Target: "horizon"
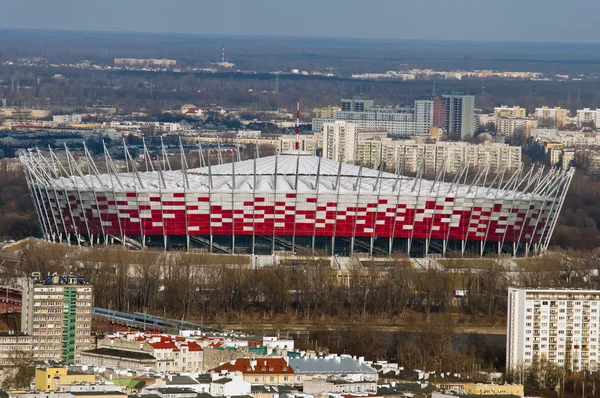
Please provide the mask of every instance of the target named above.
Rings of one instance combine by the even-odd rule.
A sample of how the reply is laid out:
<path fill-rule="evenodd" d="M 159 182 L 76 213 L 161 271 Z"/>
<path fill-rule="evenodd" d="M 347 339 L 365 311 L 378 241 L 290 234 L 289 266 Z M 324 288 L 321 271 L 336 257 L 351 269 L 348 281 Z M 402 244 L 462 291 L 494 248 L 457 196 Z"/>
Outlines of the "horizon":
<path fill-rule="evenodd" d="M 537 44 L 548 45 L 556 44 L 561 45 L 569 45 L 600 46 L 600 40 L 595 42 L 585 41 L 513 41 L 491 40 L 459 39 L 400 38 L 369 37 L 331 36 L 320 36 L 316 35 L 300 36 L 277 34 L 238 34 L 191 32 L 177 32 L 118 30 L 67 29 L 65 28 L 29 28 L 0 26 L 0 31 L 27 32 L 85 33 L 88 34 L 107 34 L 140 35 L 177 36 L 202 37 L 210 37 L 230 39 L 278 39 L 321 40 L 358 41 L 371 42 L 381 42 L 400 43 L 404 42 L 443 43 L 448 43 L 459 44 L 463 43 L 476 44 L 496 44 L 525 45 Z"/>
<path fill-rule="evenodd" d="M 369 5 L 353 0 L 346 2 L 331 0 L 325 3 L 314 0 L 306 0 L 299 6 L 262 0 L 250 3 L 240 0 L 203 3 L 192 0 L 181 0 L 171 3 L 155 0 L 131 0 L 124 2 L 117 0 L 106 0 L 100 3 L 75 2 L 71 0 L 57 0 L 50 2 L 39 0 L 25 0 L 5 4 L 0 19 L 0 26 L 16 29 L 34 28 L 53 30 L 131 33 L 232 35 L 239 36 L 253 35 L 258 36 L 366 39 L 387 40 L 423 40 L 495 42 L 506 43 L 572 43 L 599 44 L 600 40 L 595 35 L 596 16 L 600 11 L 600 3 L 589 0 L 579 0 L 579 6 L 586 6 L 583 14 L 580 7 L 565 7 L 557 0 L 531 0 L 524 3 L 517 0 L 507 0 L 502 3 L 482 3 L 478 0 L 460 0 L 459 4 L 449 4 L 443 0 L 425 0 L 415 3 L 382 0 L 375 5 Z"/>

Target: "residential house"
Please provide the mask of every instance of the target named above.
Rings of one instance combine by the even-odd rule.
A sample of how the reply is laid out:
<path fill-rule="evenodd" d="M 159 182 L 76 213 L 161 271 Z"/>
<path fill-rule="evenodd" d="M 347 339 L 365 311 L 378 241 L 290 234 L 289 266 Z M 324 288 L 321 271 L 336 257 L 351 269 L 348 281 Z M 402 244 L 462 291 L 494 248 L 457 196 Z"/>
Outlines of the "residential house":
<path fill-rule="evenodd" d="M 339 356 L 330 356 L 318 358 L 290 358 L 289 365 L 293 370 L 294 376 L 294 384 L 303 384 L 305 380 L 310 380 L 314 378 L 326 378 L 342 379 L 359 382 L 366 381 L 377 381 L 378 377 L 377 371 L 365 363 L 362 357 L 357 359 L 353 357 L 343 355 Z"/>
<path fill-rule="evenodd" d="M 218 366 L 209 371 L 211 373 L 229 373 L 240 372 L 243 376 L 244 380 L 253 384 L 294 384 L 294 372 L 288 363 L 285 358 L 278 358 L 259 358 L 261 359 L 239 358 Z"/>

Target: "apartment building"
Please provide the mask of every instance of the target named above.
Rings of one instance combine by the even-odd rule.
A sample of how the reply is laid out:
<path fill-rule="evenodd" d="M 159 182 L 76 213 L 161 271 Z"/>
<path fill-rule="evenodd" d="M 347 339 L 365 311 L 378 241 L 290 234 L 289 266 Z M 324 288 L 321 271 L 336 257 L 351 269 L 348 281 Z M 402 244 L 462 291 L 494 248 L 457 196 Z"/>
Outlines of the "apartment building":
<path fill-rule="evenodd" d="M 313 153 L 317 153 L 317 150 L 323 148 L 323 142 L 321 134 L 312 134 L 308 135 L 299 135 L 298 139 L 299 143 L 299 150 L 308 152 Z M 280 136 L 277 145 L 279 153 L 295 150 L 296 136 L 294 135 L 286 135 L 284 136 Z"/>
<path fill-rule="evenodd" d="M 534 361 L 547 360 L 563 367 L 568 371 L 597 370 L 600 359 L 599 331 L 600 323 L 600 291 L 593 290 L 545 289 L 518 289 L 510 288 L 508 295 L 507 356 L 507 368 L 519 372 L 532 365 Z"/>
<path fill-rule="evenodd" d="M 366 165 L 377 166 L 383 162 L 388 169 L 402 169 L 406 172 L 412 173 L 417 171 L 423 162 L 425 172 L 434 172 L 440 169 L 445 164 L 446 173 L 456 173 L 467 163 L 471 169 L 485 168 L 489 163 L 490 171 L 499 171 L 505 168 L 510 171 L 519 168 L 521 161 L 521 147 L 498 143 L 472 144 L 461 142 L 440 141 L 436 142 L 421 142 L 413 140 L 396 141 L 389 139 L 381 140 L 360 140 L 357 144 L 357 151 L 355 161 Z"/>
<path fill-rule="evenodd" d="M 203 349 L 194 338 L 187 338 L 158 334 L 147 334 L 139 332 L 129 332 L 111 334 L 98 341 L 96 350 L 84 353 L 85 359 L 91 361 L 86 364 L 97 364 L 92 362 L 93 358 L 100 358 L 106 361 L 117 358 L 128 357 L 135 359 L 156 359 L 151 365 L 145 365 L 160 371 L 183 372 L 198 372 L 203 370 Z"/>
<path fill-rule="evenodd" d="M 577 110 L 577 125 L 580 127 L 591 124 L 593 124 L 597 129 L 600 125 L 600 109 L 593 110 L 589 108 L 585 108 L 581 110 Z"/>
<path fill-rule="evenodd" d="M 445 128 L 449 137 L 456 140 L 466 140 L 473 136 L 475 129 L 475 116 L 474 112 L 475 102 L 475 96 L 467 94 L 457 94 L 444 95 L 442 96 L 445 106 Z"/>
<path fill-rule="evenodd" d="M 549 127 L 562 127 L 567 123 L 568 111 L 567 109 L 563 109 L 559 107 L 550 108 L 544 105 L 543 107 L 535 109 L 534 116 L 539 121 L 540 126 Z"/>
<path fill-rule="evenodd" d="M 93 342 L 91 336 L 91 327 L 93 299 L 93 286 L 89 285 L 83 277 L 67 275 L 44 276 L 37 273 L 31 277 L 24 278 L 23 285 L 21 324 L 21 331 L 31 336 L 33 360 L 61 360 L 68 364 L 80 364 L 80 353 L 93 347 Z"/>
<path fill-rule="evenodd" d="M 366 100 L 359 96 L 356 96 L 351 99 L 341 99 L 341 110 L 345 112 L 363 112 L 370 109 L 374 107 L 374 100 Z"/>
<path fill-rule="evenodd" d="M 498 117 L 509 118 L 525 118 L 527 117 L 526 113 L 526 109 L 519 106 L 515 106 L 511 107 L 504 105 L 494 108 L 494 116 Z"/>
<path fill-rule="evenodd" d="M 17 351 L 22 351 L 26 353 L 32 353 L 32 340 L 31 336 L 26 335 L 20 332 L 12 331 L 0 332 L 0 366 L 9 366 L 15 363 L 11 360 Z"/>
<path fill-rule="evenodd" d="M 497 132 L 501 134 L 508 140 L 515 143 L 520 143 L 520 140 L 529 136 L 532 128 L 537 128 L 539 122 L 535 119 L 528 119 L 512 117 L 497 117 L 495 123 Z"/>

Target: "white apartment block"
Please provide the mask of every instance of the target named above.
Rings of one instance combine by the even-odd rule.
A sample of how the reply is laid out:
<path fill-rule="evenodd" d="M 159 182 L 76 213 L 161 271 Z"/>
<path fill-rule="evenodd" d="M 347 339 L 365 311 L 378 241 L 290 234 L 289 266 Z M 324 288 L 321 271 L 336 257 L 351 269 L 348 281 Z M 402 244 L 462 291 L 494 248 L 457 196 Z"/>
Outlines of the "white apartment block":
<path fill-rule="evenodd" d="M 537 128 L 538 121 L 534 119 L 528 119 L 509 117 L 498 117 L 496 120 L 496 131 L 508 140 L 517 141 L 525 137 L 529 137 L 532 128 Z"/>
<path fill-rule="evenodd" d="M 545 106 L 540 108 L 536 108 L 534 115 L 538 122 L 546 127 L 561 127 L 566 123 L 567 119 L 568 113 L 567 109 L 562 109 L 561 107 L 557 107 L 551 108 Z"/>
<path fill-rule="evenodd" d="M 314 132 L 321 132 L 324 124 L 339 121 L 345 121 L 354 123 L 359 130 L 386 130 L 389 134 L 403 136 L 409 136 L 418 134 L 422 134 L 417 131 L 413 109 L 405 108 L 377 108 L 377 110 L 372 110 L 361 112 L 348 112 L 342 111 L 336 112 L 336 118 L 314 118 L 312 122 L 312 128 Z M 428 127 L 424 134 L 428 133 Z"/>
<path fill-rule="evenodd" d="M 312 153 L 316 153 L 317 149 L 323 148 L 322 134 L 312 134 L 310 135 L 300 135 L 298 139 L 299 146 L 299 150 Z M 296 139 L 296 135 L 287 135 L 283 136 L 280 136 L 278 140 L 278 149 L 279 153 L 295 150 Z"/>
<path fill-rule="evenodd" d="M 515 106 L 511 107 L 504 105 L 494 108 L 494 116 L 499 117 L 526 118 L 526 109 L 519 106 Z"/>
<path fill-rule="evenodd" d="M 445 168 L 447 173 L 456 173 L 467 163 L 471 169 L 485 168 L 489 163 L 490 171 L 495 172 L 503 170 L 515 170 L 521 165 L 521 147 L 498 143 L 472 144 L 461 142 L 440 141 L 435 143 L 423 143 L 415 141 L 382 141 L 378 144 L 384 147 L 372 149 L 372 154 L 381 153 L 388 168 L 403 167 L 406 172 L 416 172 L 424 161 L 425 172 L 434 172 L 440 170 L 445 160 Z M 365 163 L 373 162 L 373 158 L 368 159 L 364 158 Z M 364 161 L 359 155 L 356 161 Z M 360 146 L 365 142 L 361 142 L 358 149 L 364 149 Z"/>
<path fill-rule="evenodd" d="M 82 119 L 82 115 L 78 114 L 74 114 L 72 115 L 54 115 L 53 118 L 53 122 L 56 122 L 60 124 L 82 123 L 83 117 Z"/>
<path fill-rule="evenodd" d="M 358 142 L 358 127 L 356 124 L 343 121 L 337 121 L 333 123 L 325 123 L 323 126 L 323 157 L 337 161 L 348 162 L 353 162 L 355 157 L 356 150 L 356 146 Z"/>
<path fill-rule="evenodd" d="M 577 110 L 577 124 L 580 128 L 584 124 L 588 123 L 593 122 L 596 128 L 600 127 L 600 109 L 593 110 L 589 108 L 585 108 L 582 110 Z"/>
<path fill-rule="evenodd" d="M 598 340 L 600 336 L 600 290 L 536 289 L 518 289 L 510 288 L 508 295 L 507 356 L 507 368 L 520 373 L 536 360 L 546 359 L 564 368 L 568 371 L 597 370 L 600 359 L 600 348 Z"/>
<path fill-rule="evenodd" d="M 425 135 L 429 134 L 430 127 L 434 125 L 434 100 L 417 100 L 414 104 L 415 134 L 420 135 Z"/>

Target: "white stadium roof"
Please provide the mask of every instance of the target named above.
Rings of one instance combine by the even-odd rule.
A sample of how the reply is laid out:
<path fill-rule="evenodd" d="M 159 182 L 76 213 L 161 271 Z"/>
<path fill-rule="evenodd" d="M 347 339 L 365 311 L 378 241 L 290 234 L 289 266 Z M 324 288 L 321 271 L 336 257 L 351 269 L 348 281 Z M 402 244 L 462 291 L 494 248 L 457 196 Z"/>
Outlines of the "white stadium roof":
<path fill-rule="evenodd" d="M 284 154 L 249 160 L 187 170 L 188 190 L 205 191 L 229 191 L 234 187 L 236 191 L 261 192 L 271 191 L 284 192 L 313 192 L 337 191 L 338 174 L 340 193 L 355 193 L 359 191 L 364 194 L 370 192 L 397 196 L 399 187 L 403 196 L 428 196 L 449 195 L 465 197 L 485 197 L 489 198 L 514 196 L 515 191 L 490 188 L 495 176 L 490 175 L 485 182 L 485 187 L 468 184 L 457 184 L 413 178 L 367 168 L 318 157 L 305 152 L 289 152 Z M 69 177 L 50 178 L 48 173 L 34 172 L 40 169 L 40 162 L 34 153 L 22 157 L 23 164 L 29 164 L 38 181 L 64 189 L 74 188 L 85 189 L 104 189 L 150 191 L 183 191 L 186 186 L 186 180 L 183 170 L 154 171 L 142 171 L 116 174 L 108 173 L 99 175 L 74 173 Z M 521 198 L 530 194 L 518 193 Z M 552 172 L 557 179 L 560 172 Z M 508 178 L 504 178 L 504 185 L 508 182 Z M 498 187 L 500 179 L 493 186 Z M 541 195 L 548 191 L 541 189 Z M 520 186 L 515 183 L 512 188 Z M 209 187 L 212 178 L 212 189 Z M 484 177 L 479 182 L 484 183 Z"/>

